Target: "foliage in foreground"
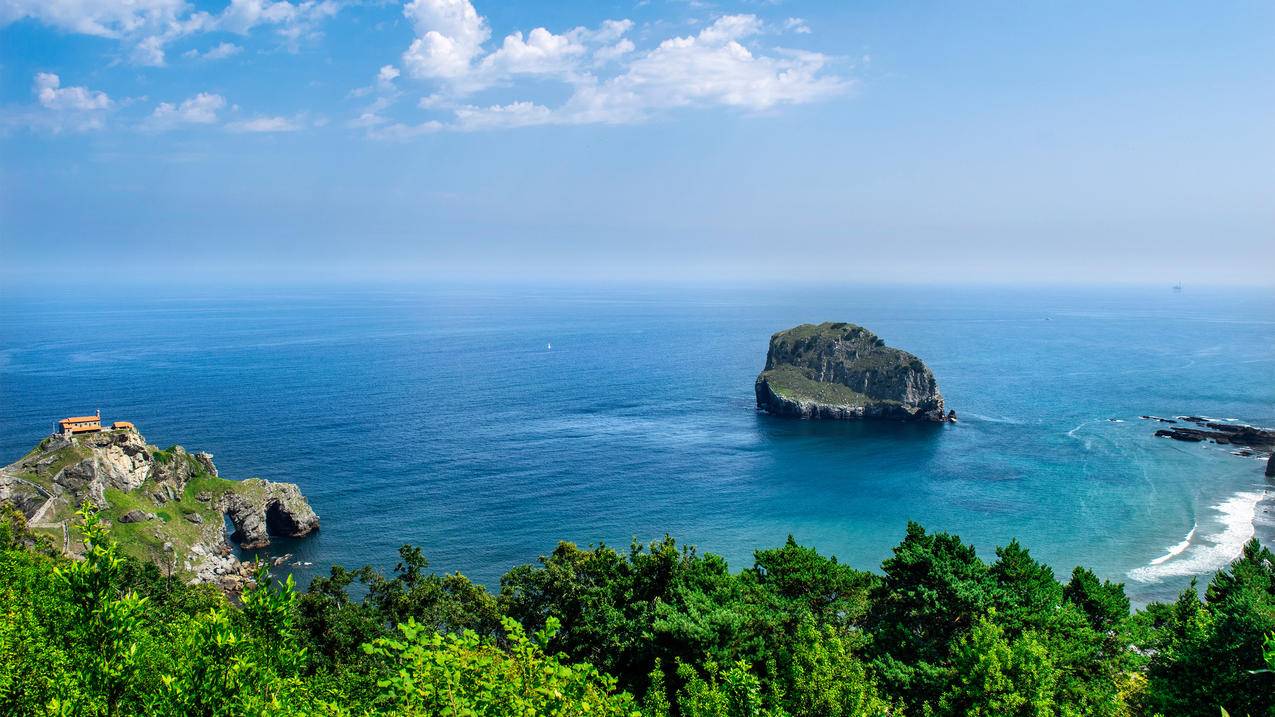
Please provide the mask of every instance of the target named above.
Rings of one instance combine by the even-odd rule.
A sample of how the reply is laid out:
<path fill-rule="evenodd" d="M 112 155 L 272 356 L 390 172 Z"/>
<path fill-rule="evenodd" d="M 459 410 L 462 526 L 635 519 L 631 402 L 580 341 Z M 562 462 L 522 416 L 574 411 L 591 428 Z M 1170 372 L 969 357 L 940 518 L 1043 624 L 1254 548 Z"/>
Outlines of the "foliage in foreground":
<path fill-rule="evenodd" d="M 989 565 L 957 537 L 912 526 L 877 575 L 856 570 L 794 542 L 756 553 L 753 567 L 733 574 L 721 558 L 663 540 L 618 551 L 604 545 L 587 551 L 565 543 L 536 563 L 506 573 L 496 596 L 458 574 L 433 574 L 418 548 L 403 547 L 393 577 L 336 567 L 300 594 L 290 580 L 273 582 L 265 571 L 235 605 L 205 586 L 191 587 L 120 555 L 90 511 L 82 511 L 85 560 L 63 560 L 33 538 L 16 510 L 0 512 L 0 713 L 20 715 L 599 715 L 661 717 L 802 717 L 854 715 L 1219 715 L 1275 716 L 1275 556 L 1255 541 L 1200 594 L 1193 583 L 1174 604 L 1155 604 L 1133 614 L 1123 588 L 1078 567 L 1064 584 L 1016 542 L 999 549 Z"/>

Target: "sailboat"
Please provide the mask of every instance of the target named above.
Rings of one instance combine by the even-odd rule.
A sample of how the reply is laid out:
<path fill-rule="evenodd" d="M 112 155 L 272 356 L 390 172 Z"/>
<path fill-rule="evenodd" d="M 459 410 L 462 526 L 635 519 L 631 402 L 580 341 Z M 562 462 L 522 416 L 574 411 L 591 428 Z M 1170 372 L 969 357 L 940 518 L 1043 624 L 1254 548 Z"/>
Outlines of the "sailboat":
<path fill-rule="evenodd" d="M 1173 286 L 1172 289 L 1175 293 L 1179 293 L 1181 292 L 1183 288 L 1181 282 L 1179 282 Z"/>

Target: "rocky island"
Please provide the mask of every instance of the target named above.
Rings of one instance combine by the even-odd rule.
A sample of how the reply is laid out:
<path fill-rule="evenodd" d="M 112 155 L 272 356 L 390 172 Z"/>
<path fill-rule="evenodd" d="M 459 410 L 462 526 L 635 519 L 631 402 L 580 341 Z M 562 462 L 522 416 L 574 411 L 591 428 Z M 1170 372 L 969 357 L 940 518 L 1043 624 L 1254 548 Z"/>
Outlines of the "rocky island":
<path fill-rule="evenodd" d="M 754 384 L 758 408 L 777 415 L 816 419 L 874 419 L 939 422 L 955 421 L 955 412 L 944 413 L 944 401 L 932 371 L 915 355 L 886 345 L 884 341 L 867 329 L 853 324 L 826 322 L 818 325 L 805 324 L 774 334 L 771 338 L 765 366 Z"/>
<path fill-rule="evenodd" d="M 221 478 L 210 453 L 189 453 L 179 445 L 164 449 L 149 444 L 129 423 L 127 428 L 50 435 L 15 463 L 0 469 L 0 501 L 8 501 L 24 514 L 32 531 L 46 536 L 65 553 L 73 556 L 83 545 L 75 536 L 76 510 L 86 500 L 98 510 L 111 535 L 129 555 L 154 563 L 169 574 L 186 576 L 190 582 L 213 583 L 230 593 L 241 590 L 252 569 L 234 556 L 229 539 L 248 550 L 269 546 L 271 536 L 303 537 L 319 529 L 319 519 L 295 484 L 270 482 L 256 477 L 240 481 Z M 226 519 L 235 527 L 227 538 Z"/>

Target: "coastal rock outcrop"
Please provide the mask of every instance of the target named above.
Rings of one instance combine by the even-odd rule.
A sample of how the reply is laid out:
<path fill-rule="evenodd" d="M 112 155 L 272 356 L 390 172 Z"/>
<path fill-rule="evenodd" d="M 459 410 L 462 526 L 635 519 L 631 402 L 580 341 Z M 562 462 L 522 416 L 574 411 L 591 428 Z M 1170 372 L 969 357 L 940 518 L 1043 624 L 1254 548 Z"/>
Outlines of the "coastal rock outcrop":
<path fill-rule="evenodd" d="M 210 453 L 190 453 L 178 445 L 163 450 L 148 444 L 137 431 L 120 429 L 48 437 L 18 461 L 0 469 L 0 500 L 8 501 L 22 511 L 32 529 L 49 537 L 68 554 L 76 554 L 82 547 L 70 536 L 76 510 L 85 500 L 94 505 L 125 553 L 153 562 L 170 574 L 182 573 L 193 582 L 210 582 L 232 592 L 242 588 L 252 571 L 234 556 L 227 534 L 226 518 L 235 526 L 233 539 L 246 548 L 268 547 L 271 535 L 301 537 L 317 531 L 320 520 L 295 484 L 270 482 L 259 478 L 237 481 L 221 478 Z"/>
<path fill-rule="evenodd" d="M 816 325 L 805 324 L 774 334 L 770 342 L 765 368 L 755 382 L 757 407 L 777 415 L 822 419 L 875 419 L 941 422 L 955 419 L 955 412 L 944 414 L 945 404 L 932 371 L 915 355 L 891 347 L 869 330 L 853 324 L 828 322 Z"/>
<path fill-rule="evenodd" d="M 1177 416 L 1173 420 L 1143 414 L 1142 419 L 1174 424 L 1180 421 L 1191 424 L 1196 427 L 1179 425 L 1155 431 L 1154 436 L 1192 443 L 1212 442 L 1219 445 L 1236 447 L 1231 454 L 1247 458 L 1255 455 L 1260 459 L 1263 453 L 1270 452 L 1266 459 L 1264 475 L 1269 478 L 1275 478 L 1275 429 L 1259 427 L 1236 422 L 1234 418 L 1221 421 L 1201 416 Z"/>
<path fill-rule="evenodd" d="M 109 488 L 125 491 L 135 490 L 145 482 L 153 468 L 153 458 L 143 438 L 134 431 L 120 431 L 87 434 L 73 438 L 55 437 L 42 451 L 43 458 L 37 462 L 36 468 L 53 466 L 60 458 L 68 456 L 79 459 L 64 463 L 51 479 L 53 483 L 76 494 L 82 494 L 100 509 L 107 505 L 105 491 Z"/>
<path fill-rule="evenodd" d="M 231 538 L 239 542 L 243 549 L 254 549 L 269 546 L 271 535 L 291 537 L 303 537 L 317 531 L 319 527 L 319 519 L 296 485 L 287 483 L 274 483 L 256 478 L 243 481 L 244 490 L 224 494 L 221 503 L 221 509 L 236 528 Z"/>
<path fill-rule="evenodd" d="M 1154 436 L 1189 442 L 1211 441 L 1220 445 L 1231 445 L 1257 449 L 1275 449 L 1275 430 L 1268 429 L 1242 424 L 1217 422 L 1197 417 L 1187 417 L 1183 419 L 1195 424 L 1200 428 L 1178 427 L 1157 430 Z"/>

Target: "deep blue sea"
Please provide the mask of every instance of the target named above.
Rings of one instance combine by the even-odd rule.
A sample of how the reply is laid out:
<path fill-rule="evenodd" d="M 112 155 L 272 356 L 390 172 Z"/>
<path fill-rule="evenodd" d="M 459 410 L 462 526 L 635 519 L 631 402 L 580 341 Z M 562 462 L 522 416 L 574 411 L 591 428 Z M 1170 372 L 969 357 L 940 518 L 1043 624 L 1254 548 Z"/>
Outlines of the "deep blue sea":
<path fill-rule="evenodd" d="M 101 409 L 104 419 L 134 421 L 152 443 L 212 451 L 223 475 L 297 482 L 323 519 L 318 536 L 277 546 L 295 554 L 302 580 L 334 563 L 392 568 L 400 544 L 420 544 L 437 570 L 460 571 L 491 586 L 509 568 L 551 551 L 558 540 L 621 545 L 670 534 L 746 568 L 754 549 L 779 545 L 788 534 L 857 567 L 877 569 L 912 520 L 963 536 L 986 556 L 1015 536 L 1064 576 L 1078 563 L 1125 584 L 1137 601 L 1168 598 L 1225 563 L 1273 510 L 1260 463 L 1211 444 L 1186 444 L 1152 437 L 1158 426 L 1137 416 L 1190 414 L 1275 425 L 1275 292 L 1148 289 L 931 289 L 913 288 L 398 286 L 279 290 L 7 291 L 0 302 L 0 461 L 15 460 L 50 430 L 54 419 Z M 772 331 L 824 319 L 859 323 L 928 362 L 960 424 L 936 426 L 804 422 L 761 415 L 754 408 L 753 387 Z"/>

